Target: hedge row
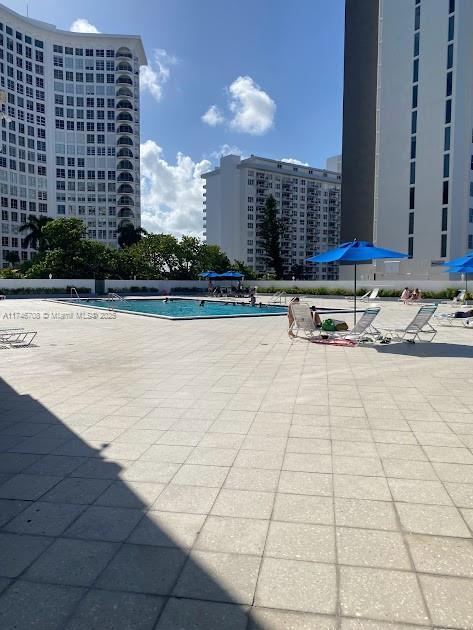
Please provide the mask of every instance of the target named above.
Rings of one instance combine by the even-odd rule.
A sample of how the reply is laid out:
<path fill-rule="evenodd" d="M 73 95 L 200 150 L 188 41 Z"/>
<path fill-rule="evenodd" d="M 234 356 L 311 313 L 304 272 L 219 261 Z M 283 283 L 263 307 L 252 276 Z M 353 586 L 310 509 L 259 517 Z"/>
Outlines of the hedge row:
<path fill-rule="evenodd" d="M 296 287 L 289 287 L 282 289 L 278 287 L 257 287 L 258 294 L 262 294 L 267 293 L 274 294 L 282 291 L 287 294 L 332 296 L 348 296 L 353 295 L 353 291 L 347 288 L 338 288 L 318 287 L 314 288 Z M 428 299 L 452 299 L 458 293 L 459 289 L 451 288 L 447 288 L 441 291 L 422 291 L 422 297 Z M 379 297 L 399 298 L 403 289 L 380 289 L 379 293 Z M 370 289 L 362 288 L 357 289 L 357 295 L 360 296 L 364 295 Z M 468 294 L 468 299 L 473 299 L 473 294 Z"/>
<path fill-rule="evenodd" d="M 70 293 L 71 287 L 58 288 L 34 287 L 8 288 L 4 288 L 0 287 L 0 294 L 7 295 L 52 294 L 66 294 Z M 78 293 L 89 293 L 91 292 L 90 288 L 78 287 L 77 289 Z"/>

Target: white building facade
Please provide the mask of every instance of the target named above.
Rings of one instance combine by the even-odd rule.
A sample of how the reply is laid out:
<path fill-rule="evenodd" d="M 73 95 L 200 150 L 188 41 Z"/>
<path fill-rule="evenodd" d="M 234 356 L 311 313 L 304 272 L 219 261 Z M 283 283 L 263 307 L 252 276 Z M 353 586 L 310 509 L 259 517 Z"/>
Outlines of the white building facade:
<path fill-rule="evenodd" d="M 230 155 L 221 158 L 219 167 L 201 176 L 205 179 L 204 232 L 207 243 L 219 245 L 232 260 L 240 260 L 260 274 L 270 271 L 261 241 L 258 236 L 258 225 L 262 218 L 265 203 L 268 196 L 273 195 L 277 203 L 278 215 L 285 223 L 286 229 L 281 244 L 285 276 L 313 280 L 337 279 L 337 266 L 329 264 L 322 265 L 304 264 L 305 258 L 325 251 L 338 245 L 340 230 L 341 173 L 254 156 L 243 160 L 238 156 Z"/>
<path fill-rule="evenodd" d="M 442 277 L 440 263 L 461 256 L 473 249 L 473 84 L 473 1 L 466 0 L 379 0 L 376 144 L 373 239 L 382 246 L 408 253 L 410 260 L 402 263 L 402 271 L 420 277 Z"/>
<path fill-rule="evenodd" d="M 49 24 L 26 18 L 0 4 L 0 91 L 1 113 L 0 176 L 1 227 L 0 260 L 5 267 L 6 252 L 15 251 L 21 260 L 27 260 L 34 253 L 25 247 L 20 227 L 31 215 L 55 218 L 75 216 L 82 218 L 87 226 L 88 237 L 112 245 L 117 245 L 117 228 L 124 223 L 140 226 L 140 188 L 139 165 L 140 134 L 139 69 L 147 61 L 139 36 L 72 33 L 59 30 Z"/>

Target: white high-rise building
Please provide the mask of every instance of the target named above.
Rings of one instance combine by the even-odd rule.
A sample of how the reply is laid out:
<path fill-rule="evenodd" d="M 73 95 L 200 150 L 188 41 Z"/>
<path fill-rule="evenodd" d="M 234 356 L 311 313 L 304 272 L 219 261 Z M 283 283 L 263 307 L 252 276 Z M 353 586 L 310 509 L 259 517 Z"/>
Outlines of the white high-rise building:
<path fill-rule="evenodd" d="M 147 61 L 140 36 L 93 34 L 85 34 L 58 30 L 53 25 L 23 17 L 0 4 L 0 91 L 1 113 L 0 181 L 1 227 L 0 260 L 6 267 L 5 255 L 10 251 L 17 252 L 21 260 L 27 260 L 33 252 L 23 247 L 20 226 L 27 221 L 30 214 L 55 218 L 75 216 L 84 219 L 89 237 L 114 246 L 117 242 L 117 227 L 128 222 L 140 227 L 140 192 L 139 159 L 140 140 L 139 69 Z"/>
<path fill-rule="evenodd" d="M 267 197 L 273 195 L 277 203 L 278 215 L 286 224 L 287 228 L 281 244 L 285 275 L 290 278 L 293 274 L 299 279 L 337 279 L 337 267 L 331 264 L 323 265 L 304 264 L 305 258 L 339 245 L 340 215 L 341 173 L 254 156 L 241 160 L 240 156 L 230 155 L 220 159 L 220 167 L 201 176 L 205 179 L 204 231 L 207 243 L 219 245 L 232 260 L 240 260 L 257 272 L 262 273 L 269 271 L 264 250 L 258 235 L 258 227 Z"/>
<path fill-rule="evenodd" d="M 371 237 L 381 246 L 408 253 L 410 259 L 401 263 L 400 271 L 420 277 L 447 277 L 440 266 L 444 261 L 461 256 L 473 249 L 473 65 L 473 0 L 347 0 L 346 24 L 344 135 L 343 151 L 344 187 L 342 202 L 342 239 L 361 237 L 357 231 L 360 225 L 363 238 Z M 371 28 L 368 34 L 364 27 L 368 22 Z"/>

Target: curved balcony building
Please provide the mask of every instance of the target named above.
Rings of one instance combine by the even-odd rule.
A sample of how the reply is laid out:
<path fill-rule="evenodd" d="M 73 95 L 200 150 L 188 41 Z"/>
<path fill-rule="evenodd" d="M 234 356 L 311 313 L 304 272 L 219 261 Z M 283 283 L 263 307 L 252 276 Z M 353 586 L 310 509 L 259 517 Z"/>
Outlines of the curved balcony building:
<path fill-rule="evenodd" d="M 30 215 L 57 217 L 78 216 L 84 220 L 89 238 L 117 246 L 117 229 L 123 220 L 140 227 L 139 152 L 140 146 L 139 111 L 139 68 L 148 62 L 139 36 L 78 33 L 60 30 L 50 24 L 22 16 L 0 4 L 0 120 L 2 139 L 0 146 L 0 189 L 1 219 L 0 265 L 8 267 L 7 252 L 16 252 L 20 260 L 27 260 L 35 252 L 25 247 L 20 228 Z"/>

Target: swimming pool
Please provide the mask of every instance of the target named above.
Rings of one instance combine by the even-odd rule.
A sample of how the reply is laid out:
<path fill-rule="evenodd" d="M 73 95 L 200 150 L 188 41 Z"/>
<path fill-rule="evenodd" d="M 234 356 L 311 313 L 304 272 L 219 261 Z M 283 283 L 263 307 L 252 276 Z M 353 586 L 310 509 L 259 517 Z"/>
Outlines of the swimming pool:
<path fill-rule="evenodd" d="M 117 311 L 133 314 L 144 315 L 177 320 L 184 319 L 234 317 L 245 317 L 287 315 L 287 307 L 274 305 L 266 305 L 253 307 L 248 304 L 205 300 L 201 307 L 201 300 L 192 299 L 172 298 L 167 302 L 162 299 L 137 299 L 129 298 L 125 300 L 88 299 L 72 300 L 67 300 L 67 303 L 79 306 L 106 309 L 112 308 Z"/>

